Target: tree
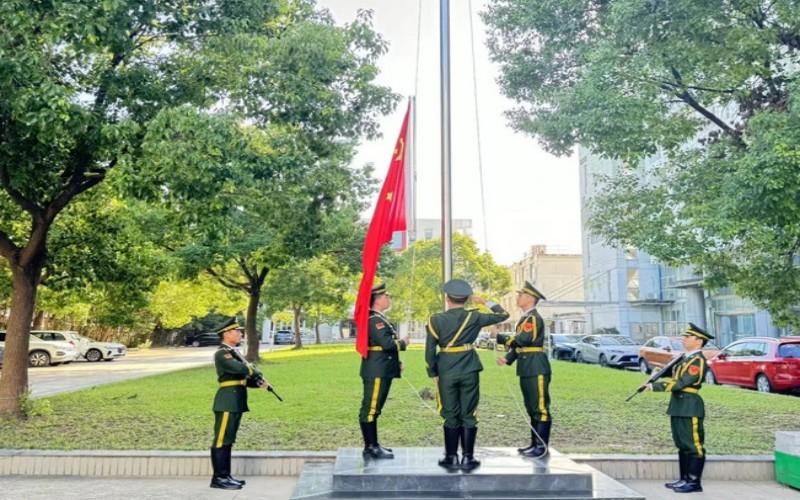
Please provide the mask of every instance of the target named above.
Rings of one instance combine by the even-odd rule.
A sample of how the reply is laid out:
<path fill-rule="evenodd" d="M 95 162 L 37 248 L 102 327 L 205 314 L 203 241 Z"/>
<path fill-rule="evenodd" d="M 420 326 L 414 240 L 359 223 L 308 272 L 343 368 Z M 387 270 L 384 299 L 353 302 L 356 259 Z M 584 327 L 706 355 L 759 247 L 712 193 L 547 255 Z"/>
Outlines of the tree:
<path fill-rule="evenodd" d="M 377 134 L 375 117 L 390 110 L 399 99 L 385 87 L 375 85 L 375 60 L 387 49 L 384 41 L 371 30 L 369 13 L 362 12 L 353 23 L 342 28 L 334 26 L 329 16 L 314 12 L 308 5 L 300 5 L 277 37 L 263 36 L 239 41 L 224 54 L 240 65 L 231 77 L 233 90 L 213 108 L 181 108 L 162 111 L 150 124 L 143 147 L 143 161 L 124 171 L 123 182 L 130 193 L 154 205 L 155 222 L 148 225 L 161 231 L 153 237 L 182 260 L 187 275 L 205 271 L 227 287 L 248 294 L 246 315 L 247 360 L 258 361 L 259 338 L 256 334 L 256 320 L 262 286 L 270 271 L 298 260 L 312 258 L 335 247 L 343 236 L 352 233 L 357 214 L 370 187 L 369 168 L 351 169 L 355 143 L 363 137 L 372 138 Z"/>
<path fill-rule="evenodd" d="M 319 323 L 325 318 L 339 320 L 347 314 L 350 302 L 347 292 L 355 286 L 356 278 L 341 259 L 337 259 L 330 255 L 325 255 L 304 261 L 293 262 L 286 266 L 273 270 L 265 283 L 264 296 L 270 312 L 288 308 L 292 311 L 296 347 L 303 347 L 300 329 L 300 320 L 303 313 L 310 314 L 315 326 L 316 342 L 320 344 Z"/>
<path fill-rule="evenodd" d="M 391 275 L 386 278 L 387 286 L 391 291 L 394 306 L 389 313 L 390 320 L 398 321 L 410 319 L 416 321 L 425 321 L 429 316 L 442 310 L 443 302 L 441 271 L 441 239 L 415 241 L 402 253 Z M 468 281 L 479 295 L 486 295 L 497 298 L 507 292 L 511 285 L 511 277 L 509 271 L 503 266 L 496 264 L 489 253 L 481 253 L 473 239 L 457 233 L 453 235 L 453 276 Z"/>
<path fill-rule="evenodd" d="M 558 1 L 497 0 L 484 15 L 490 29 L 490 52 L 501 67 L 502 90 L 518 104 L 507 116 L 516 129 L 535 136 L 551 153 L 568 154 L 577 143 L 619 163 L 619 172 L 612 178 L 598 178 L 602 193 L 590 202 L 590 230 L 609 244 L 637 246 L 669 265 L 693 265 L 702 273 L 708 286 L 732 285 L 736 291 L 771 312 L 778 322 L 800 324 L 796 308 L 800 301 L 800 225 L 800 202 L 798 104 L 799 3 L 791 1 L 719 0 L 696 2 L 690 0 Z"/>
<path fill-rule="evenodd" d="M 369 28 L 366 14 L 348 30 L 335 30 L 327 16 L 314 14 L 310 3 L 304 1 L 220 0 L 214 2 L 135 0 L 37 2 L 10 0 L 0 3 L 0 243 L 0 253 L 7 261 L 13 284 L 3 375 L 0 381 L 0 415 L 20 415 L 19 398 L 27 386 L 28 335 L 42 271 L 48 257 L 48 236 L 57 216 L 79 196 L 100 183 L 121 166 L 129 166 L 128 185 L 150 193 L 136 169 L 150 122 L 164 110 L 194 109 L 210 113 L 226 104 L 239 110 L 259 110 L 249 116 L 253 124 L 277 121 L 319 136 L 327 134 L 336 139 L 376 133 L 375 116 L 392 103 L 390 91 L 367 85 L 376 74 L 372 59 L 383 50 L 383 42 Z M 325 60 L 332 41 L 354 49 L 348 58 Z M 346 81 L 330 76 L 338 70 L 354 77 Z M 327 144 L 316 140 L 313 149 L 320 155 Z M 309 101 L 297 100 L 312 95 L 318 97 Z"/>

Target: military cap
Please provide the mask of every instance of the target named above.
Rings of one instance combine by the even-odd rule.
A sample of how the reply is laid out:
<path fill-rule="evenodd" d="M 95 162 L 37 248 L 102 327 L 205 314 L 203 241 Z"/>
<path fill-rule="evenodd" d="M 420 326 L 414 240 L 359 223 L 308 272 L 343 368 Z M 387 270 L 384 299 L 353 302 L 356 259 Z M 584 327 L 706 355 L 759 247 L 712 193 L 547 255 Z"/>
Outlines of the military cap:
<path fill-rule="evenodd" d="M 386 294 L 387 292 L 385 283 L 382 283 L 375 286 L 371 289 L 371 294 L 374 295 Z"/>
<path fill-rule="evenodd" d="M 525 281 L 523 286 L 518 292 L 527 294 L 535 297 L 541 300 L 546 300 L 546 297 L 532 285 L 529 281 Z"/>
<path fill-rule="evenodd" d="M 452 279 L 443 285 L 443 289 L 444 293 L 451 297 L 458 298 L 468 297 L 472 295 L 473 291 L 469 283 L 464 280 L 458 279 Z"/>
<path fill-rule="evenodd" d="M 240 328 L 239 327 L 235 317 L 225 320 L 217 326 L 214 330 L 217 334 L 221 337 L 228 331 Z"/>
<path fill-rule="evenodd" d="M 685 336 L 694 336 L 700 338 L 704 340 L 710 340 L 715 338 L 714 336 L 706 331 L 702 328 L 690 322 L 688 327 L 685 333 L 682 334 Z"/>

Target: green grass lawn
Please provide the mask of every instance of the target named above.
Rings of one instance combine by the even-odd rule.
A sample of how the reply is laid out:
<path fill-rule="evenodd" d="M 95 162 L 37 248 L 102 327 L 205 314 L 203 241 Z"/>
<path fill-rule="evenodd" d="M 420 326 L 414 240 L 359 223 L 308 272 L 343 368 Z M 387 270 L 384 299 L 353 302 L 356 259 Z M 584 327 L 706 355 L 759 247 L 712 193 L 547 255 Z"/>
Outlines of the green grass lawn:
<path fill-rule="evenodd" d="M 0 449 L 75 449 L 203 450 L 211 444 L 213 429 L 212 401 L 217 387 L 214 367 L 189 369 L 48 398 L 54 414 L 21 422 L 0 421 Z M 361 394 L 358 355 L 348 346 L 314 346 L 265 354 L 261 368 L 285 401 L 281 403 L 266 391 L 250 390 L 250 411 L 244 418 L 235 449 L 266 450 L 331 450 L 362 445 L 357 418 Z M 553 364 L 552 400 L 553 432 L 550 444 L 563 453 L 674 453 L 666 410 L 669 395 L 662 393 L 642 393 L 626 404 L 625 399 L 646 378 L 641 374 L 555 360 Z M 765 394 L 733 387 L 704 386 L 701 393 L 706 401 L 706 444 L 710 454 L 772 454 L 776 430 L 796 430 L 800 399 L 792 396 Z M 416 391 L 433 387 L 425 372 L 421 345 L 401 355 L 405 365 L 404 379 L 396 379 L 379 422 L 380 440 L 386 446 L 442 446 L 441 425 L 432 400 L 421 401 Z M 529 435 L 522 413 L 518 381 L 513 368 L 495 366 L 493 352 L 480 350 L 482 360 L 479 446 L 517 446 L 528 443 Z"/>

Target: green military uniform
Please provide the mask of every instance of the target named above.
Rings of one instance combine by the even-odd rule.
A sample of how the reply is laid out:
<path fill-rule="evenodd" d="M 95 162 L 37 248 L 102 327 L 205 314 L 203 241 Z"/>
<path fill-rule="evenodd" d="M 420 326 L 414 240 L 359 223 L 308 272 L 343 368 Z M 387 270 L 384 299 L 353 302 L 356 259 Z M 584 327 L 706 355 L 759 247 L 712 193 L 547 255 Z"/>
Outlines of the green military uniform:
<path fill-rule="evenodd" d="M 389 459 L 394 457 L 390 449 L 381 447 L 378 440 L 377 422 L 387 398 L 394 378 L 401 378 L 401 364 L 398 352 L 406 350 L 406 343 L 398 338 L 397 333 L 389 319 L 379 310 L 371 309 L 368 324 L 368 350 L 366 358 L 362 358 L 360 373 L 363 383 L 363 393 L 359 416 L 359 420 L 365 444 L 364 453 L 374 458 Z M 382 295 L 388 296 L 385 284 L 373 286 L 371 301 Z"/>
<path fill-rule="evenodd" d="M 398 353 L 406 349 L 406 344 L 398 338 L 396 331 L 390 321 L 380 311 L 370 310 L 368 341 L 368 356 L 361 361 L 360 375 L 363 380 L 363 395 L 359 418 L 360 422 L 373 422 L 379 416 L 387 398 L 393 379 L 401 377 L 401 364 Z"/>
<path fill-rule="evenodd" d="M 231 319 L 216 330 L 224 341 L 215 352 L 214 359 L 217 374 L 218 388 L 212 408 L 215 416 L 214 439 L 211 449 L 211 457 L 213 473 L 210 487 L 224 489 L 241 489 L 246 481 L 231 477 L 231 455 L 243 413 L 249 411 L 247 403 L 247 387 L 260 387 L 265 381 L 263 374 L 250 363 L 246 362 L 233 346 L 224 343 L 225 333 L 238 329 L 235 319 Z"/>
<path fill-rule="evenodd" d="M 428 319 L 425 357 L 428 376 L 433 377 L 438 376 L 438 403 L 440 415 L 444 418 L 444 427 L 476 427 L 477 421 L 475 414 L 479 401 L 479 372 L 484 369 L 474 348 L 473 343 L 483 327 L 498 323 L 508 319 L 509 315 L 498 303 L 491 307 L 493 313 L 482 313 L 476 310 L 457 308 L 433 315 Z"/>
<path fill-rule="evenodd" d="M 552 420 L 550 409 L 550 397 L 551 367 L 544 348 L 545 336 L 545 322 L 535 307 L 525 311 L 518 321 L 513 336 L 498 335 L 498 341 L 508 349 L 505 359 L 508 366 L 518 363 L 516 370 L 526 410 L 530 418 L 531 434 L 531 442 L 529 446 L 517 449 L 525 457 L 539 458 L 547 454 Z M 530 295 L 538 300 L 545 300 L 545 296 L 527 281 L 518 293 Z"/>
<path fill-rule="evenodd" d="M 551 420 L 549 387 L 551 379 L 551 367 L 546 353 L 544 349 L 545 331 L 544 321 L 538 311 L 534 308 L 523 315 L 516 324 L 516 334 L 505 341 L 504 345 L 510 349 L 506 356 L 506 360 L 509 366 L 517 362 L 516 373 L 520 380 L 520 386 L 527 412 L 533 421 L 547 422 Z"/>
<path fill-rule="evenodd" d="M 708 363 L 701 350 L 684 354 L 683 359 L 672 368 L 672 380 L 668 382 L 652 382 L 651 387 L 654 392 L 670 392 L 671 396 L 667 411 L 671 421 L 671 429 L 673 440 L 679 451 L 679 464 L 681 480 L 666 485 L 681 492 L 702 491 L 700 480 L 704 466 L 706 453 L 704 446 L 704 421 L 705 413 L 704 402 L 699 392 L 708 370 Z M 690 322 L 689 327 L 684 335 L 691 335 L 707 341 L 714 337 Z"/>
<path fill-rule="evenodd" d="M 487 303 L 493 313 L 482 313 L 477 310 L 468 310 L 462 307 L 452 307 L 444 312 L 433 315 L 428 319 L 425 354 L 428 377 L 438 377 L 437 404 L 440 416 L 444 419 L 443 426 L 445 445 L 445 455 L 438 465 L 453 469 L 459 466 L 457 451 L 460 438 L 463 454 L 460 468 L 469 470 L 479 466 L 480 462 L 474 459 L 474 447 L 477 431 L 477 418 L 476 413 L 479 402 L 479 373 L 483 367 L 473 345 L 482 328 L 507 320 L 510 315 L 498 304 Z M 451 280 L 443 286 L 450 300 L 454 298 L 464 303 L 472 294 L 472 287 L 464 280 Z"/>
<path fill-rule="evenodd" d="M 263 380 L 263 375 L 252 364 L 245 362 L 234 348 L 222 343 L 215 353 L 214 358 L 218 379 L 219 387 L 215 396 L 213 407 L 215 415 L 215 431 L 214 447 L 219 448 L 226 445 L 234 444 L 242 415 L 249 410 L 247 403 L 247 387 L 258 387 L 257 380 Z"/>

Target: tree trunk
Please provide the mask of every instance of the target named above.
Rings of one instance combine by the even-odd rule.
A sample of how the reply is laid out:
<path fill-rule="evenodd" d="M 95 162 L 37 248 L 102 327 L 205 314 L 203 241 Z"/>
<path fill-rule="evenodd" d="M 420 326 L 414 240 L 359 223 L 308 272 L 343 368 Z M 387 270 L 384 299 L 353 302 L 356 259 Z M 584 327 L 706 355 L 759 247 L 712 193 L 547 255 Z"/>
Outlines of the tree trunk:
<path fill-rule="evenodd" d="M 293 322 L 294 331 L 295 337 L 295 348 L 302 348 L 302 340 L 300 330 L 300 315 L 302 312 L 302 308 L 298 305 L 294 304 L 292 307 L 294 315 Z"/>
<path fill-rule="evenodd" d="M 259 360 L 259 352 L 260 340 L 256 330 L 257 313 L 260 300 L 260 286 L 258 287 L 251 287 L 249 294 L 249 299 L 245 321 L 245 340 L 247 344 L 247 350 L 244 358 L 251 362 L 255 362 Z"/>
<path fill-rule="evenodd" d="M 45 314 L 43 310 L 39 310 L 35 315 L 35 316 L 33 320 L 33 330 L 40 330 L 45 329 L 44 324 L 44 316 Z"/>
<path fill-rule="evenodd" d="M 23 267 L 12 264 L 13 289 L 10 312 L 7 328 L 2 375 L 0 379 L 0 416 L 11 417 L 24 417 L 20 402 L 20 397 L 28 388 L 28 354 L 31 323 L 35 306 L 37 289 L 41 275 L 45 252 L 43 249 L 38 256 L 33 258 L 29 264 Z"/>

